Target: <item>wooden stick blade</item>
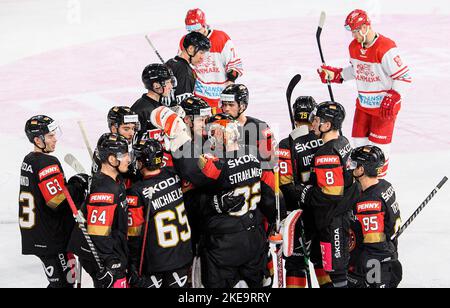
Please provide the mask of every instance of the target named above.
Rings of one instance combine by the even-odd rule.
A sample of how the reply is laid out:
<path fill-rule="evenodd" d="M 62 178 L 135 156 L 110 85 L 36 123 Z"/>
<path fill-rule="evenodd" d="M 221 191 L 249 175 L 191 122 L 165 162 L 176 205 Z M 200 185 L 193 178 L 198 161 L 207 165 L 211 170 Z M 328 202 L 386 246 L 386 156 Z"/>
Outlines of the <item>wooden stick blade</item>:
<path fill-rule="evenodd" d="M 326 17 L 326 13 L 323 11 L 322 11 L 320 16 L 319 23 L 318 27 L 320 28 L 324 28 L 323 27 L 325 23 Z"/>
<path fill-rule="evenodd" d="M 82 165 L 71 153 L 65 155 L 64 160 L 67 164 L 73 168 L 77 173 L 86 173 L 85 169 Z"/>

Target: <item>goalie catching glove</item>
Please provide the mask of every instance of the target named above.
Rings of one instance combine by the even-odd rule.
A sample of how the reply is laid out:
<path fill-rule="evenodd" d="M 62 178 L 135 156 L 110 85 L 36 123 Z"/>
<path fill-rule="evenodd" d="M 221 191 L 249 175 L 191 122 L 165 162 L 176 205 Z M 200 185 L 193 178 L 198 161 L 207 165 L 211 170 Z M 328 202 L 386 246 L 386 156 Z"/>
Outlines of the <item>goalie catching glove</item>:
<path fill-rule="evenodd" d="M 174 111 L 167 107 L 161 106 L 154 110 L 151 114 L 151 121 L 154 126 L 158 128 L 163 130 L 169 144 L 168 149 L 173 152 L 179 149 L 182 145 L 191 140 L 189 129 L 180 117 Z"/>
<path fill-rule="evenodd" d="M 240 211 L 245 204 L 245 200 L 244 196 L 240 195 L 236 196 L 233 196 L 233 191 L 229 191 L 231 192 L 227 192 L 220 194 L 222 195 L 214 195 L 213 200 L 214 207 L 217 213 L 221 214 L 225 214 L 233 212 L 237 212 Z"/>

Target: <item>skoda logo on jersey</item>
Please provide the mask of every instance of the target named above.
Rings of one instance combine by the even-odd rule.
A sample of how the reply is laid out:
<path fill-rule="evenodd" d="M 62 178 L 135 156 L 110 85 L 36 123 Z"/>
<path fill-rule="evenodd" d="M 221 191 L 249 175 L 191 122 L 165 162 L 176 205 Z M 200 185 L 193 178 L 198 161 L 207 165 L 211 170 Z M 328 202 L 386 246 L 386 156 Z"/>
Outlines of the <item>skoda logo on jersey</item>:
<path fill-rule="evenodd" d="M 228 161 L 228 164 L 231 169 L 250 162 L 259 162 L 259 161 L 254 155 L 250 154 L 238 158 L 236 159 L 232 159 Z"/>
<path fill-rule="evenodd" d="M 339 152 L 340 156 L 345 159 L 346 155 L 350 153 L 352 149 L 351 145 L 349 144 L 347 144 L 344 148 L 340 149 Z"/>
<path fill-rule="evenodd" d="M 172 177 L 164 181 L 159 182 L 159 183 L 154 186 L 145 188 L 143 191 L 144 196 L 149 199 L 152 199 L 154 194 L 157 192 L 167 189 L 167 188 L 176 184 L 180 182 L 180 178 L 176 174 L 175 177 Z"/>
<path fill-rule="evenodd" d="M 395 192 L 393 186 L 389 186 L 389 187 L 386 191 L 382 193 L 382 197 L 385 202 L 388 202 L 391 197 L 392 197 Z"/>
<path fill-rule="evenodd" d="M 316 140 L 312 140 L 305 143 L 295 145 L 295 150 L 296 148 L 297 153 L 301 153 L 301 152 L 314 149 L 319 147 L 323 145 L 323 141 L 322 139 L 318 139 Z"/>

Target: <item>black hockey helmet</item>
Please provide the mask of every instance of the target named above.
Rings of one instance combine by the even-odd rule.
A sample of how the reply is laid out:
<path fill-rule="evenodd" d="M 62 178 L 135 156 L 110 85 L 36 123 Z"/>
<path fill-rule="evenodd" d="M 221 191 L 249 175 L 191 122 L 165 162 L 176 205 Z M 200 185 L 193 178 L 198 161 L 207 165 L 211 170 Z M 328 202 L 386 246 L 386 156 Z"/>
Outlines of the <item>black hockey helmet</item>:
<path fill-rule="evenodd" d="M 319 117 L 322 121 L 331 122 L 331 130 L 339 130 L 342 128 L 342 124 L 345 118 L 346 113 L 344 108 L 341 104 L 336 102 L 327 101 L 319 104 L 310 115 L 310 121 L 311 123 L 315 116 Z"/>
<path fill-rule="evenodd" d="M 313 111 L 317 105 L 313 97 L 309 96 L 299 96 L 295 101 L 293 105 L 294 119 L 295 121 L 300 122 L 306 122 L 310 121 L 310 115 Z"/>
<path fill-rule="evenodd" d="M 350 156 L 350 169 L 354 169 L 360 166 L 364 166 L 364 172 L 367 176 L 372 177 L 376 177 L 380 174 L 385 163 L 385 156 L 383 152 L 379 147 L 372 145 L 366 145 L 353 149 Z"/>
<path fill-rule="evenodd" d="M 112 125 L 113 126 L 114 126 L 118 129 L 120 125 L 133 123 L 131 124 L 136 124 L 136 130 L 140 130 L 140 125 L 138 117 L 138 115 L 128 107 L 126 106 L 113 106 L 109 111 L 107 116 L 108 126 L 110 129 Z"/>
<path fill-rule="evenodd" d="M 176 80 L 171 69 L 165 65 L 156 63 L 156 64 L 147 65 L 144 69 L 142 73 L 142 80 L 147 90 L 153 91 L 153 84 L 158 83 L 162 87 L 164 87 L 166 82 L 169 80 L 172 82 L 173 87 L 176 87 Z"/>
<path fill-rule="evenodd" d="M 200 116 L 211 116 L 211 108 L 204 100 L 200 98 L 195 96 L 191 96 L 191 97 L 186 98 L 182 101 L 181 101 L 180 105 L 183 109 L 185 111 L 186 115 L 193 116 L 199 115 Z"/>
<path fill-rule="evenodd" d="M 240 106 L 243 105 L 246 109 L 249 101 L 249 93 L 248 89 L 245 85 L 241 84 L 229 84 L 222 92 L 220 98 L 221 102 L 237 102 Z"/>
<path fill-rule="evenodd" d="M 194 46 L 195 48 L 194 55 L 191 56 L 193 57 L 199 51 L 209 51 L 211 47 L 211 44 L 209 38 L 202 34 L 198 32 L 189 32 L 185 37 L 183 41 L 183 48 L 187 50 L 189 46 Z"/>
<path fill-rule="evenodd" d="M 51 118 L 45 115 L 37 115 L 32 117 L 26 122 L 25 127 L 25 132 L 27 137 L 31 143 L 35 144 L 34 139 L 36 137 L 40 138 L 45 144 L 45 135 L 51 132 L 59 130 L 58 124 Z"/>
<path fill-rule="evenodd" d="M 163 162 L 163 158 L 164 154 L 162 146 L 160 142 L 154 139 L 143 139 L 133 146 L 133 150 L 136 161 L 142 162 L 143 166 L 150 170 L 153 170 L 161 168 Z"/>
<path fill-rule="evenodd" d="M 110 155 L 114 155 L 118 159 L 120 160 L 122 156 L 129 153 L 129 147 L 128 142 L 126 138 L 118 134 L 108 133 L 104 133 L 100 138 L 97 144 L 98 155 L 100 160 L 102 163 L 107 162 Z"/>

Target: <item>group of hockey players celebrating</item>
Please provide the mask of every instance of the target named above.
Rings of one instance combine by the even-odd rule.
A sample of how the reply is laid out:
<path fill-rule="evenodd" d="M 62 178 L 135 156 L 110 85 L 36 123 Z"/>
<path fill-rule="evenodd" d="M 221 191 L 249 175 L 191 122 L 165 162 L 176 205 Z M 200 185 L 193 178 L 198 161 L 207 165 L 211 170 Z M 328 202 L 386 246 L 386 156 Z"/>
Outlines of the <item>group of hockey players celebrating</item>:
<path fill-rule="evenodd" d="M 311 96 L 299 96 L 293 105 L 295 129 L 277 144 L 266 122 L 248 116 L 249 91 L 245 85 L 235 82 L 243 73 L 241 61 L 228 34 L 208 27 L 201 9 L 188 10 L 185 22 L 188 33 L 181 39 L 179 55 L 164 64 L 149 64 L 142 73 L 142 80 L 147 92 L 131 106 L 113 106 L 107 114 L 108 132 L 99 137 L 93 156 L 91 175 L 79 173 L 66 180 L 61 163 L 52 154 L 56 149 L 59 133 L 57 122 L 45 115 L 34 116 L 25 123 L 25 132 L 34 149 L 22 162 L 19 202 L 19 220 L 22 237 L 22 254 L 39 256 L 51 287 L 74 287 L 78 276 L 75 265 L 79 262 L 98 288 L 184 288 L 188 287 L 229 288 L 244 286 L 251 288 L 271 287 L 274 283 L 273 258 L 282 254 L 272 253 L 272 246 L 282 246 L 285 274 L 278 278 L 289 288 L 303 288 L 310 284 L 310 262 L 320 287 L 395 287 L 401 282 L 402 270 L 398 260 L 396 231 L 400 224 L 400 213 L 393 186 L 383 178 L 387 172 L 389 146 L 405 85 L 410 83 L 408 68 L 401 60 L 394 42 L 374 31 L 365 11 L 355 10 L 346 19 L 345 27 L 352 32 L 354 39 L 350 46 L 351 66 L 343 69 L 322 65 L 318 71 L 321 81 L 327 83 L 357 79 L 358 93 L 353 129 L 355 149 L 341 131 L 347 113 L 339 102 L 328 101 L 317 104 Z"/>

